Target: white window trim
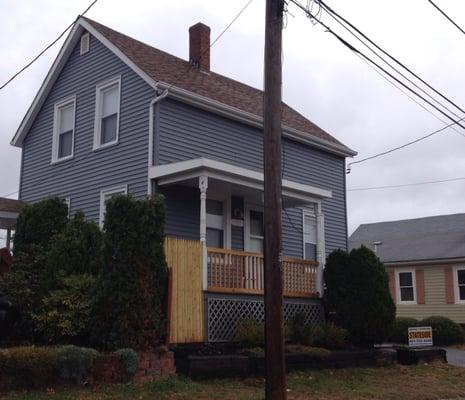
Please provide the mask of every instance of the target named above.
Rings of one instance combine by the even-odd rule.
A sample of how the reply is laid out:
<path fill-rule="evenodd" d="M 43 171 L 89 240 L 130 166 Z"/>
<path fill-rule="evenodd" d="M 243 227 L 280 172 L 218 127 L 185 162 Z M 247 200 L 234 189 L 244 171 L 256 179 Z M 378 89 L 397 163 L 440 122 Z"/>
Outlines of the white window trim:
<path fill-rule="evenodd" d="M 416 273 L 415 269 L 396 269 L 395 272 L 396 288 L 396 292 L 397 304 L 406 305 L 416 305 L 417 303 L 416 279 Z M 413 296 L 414 297 L 413 301 L 402 301 L 401 298 L 400 282 L 399 275 L 401 273 L 405 273 L 408 272 L 412 273 Z"/>
<path fill-rule="evenodd" d="M 119 75 L 96 85 L 95 110 L 94 133 L 94 138 L 93 149 L 94 151 L 116 145 L 119 141 L 119 134 L 121 99 L 121 75 Z M 102 91 L 117 83 L 118 85 L 118 106 L 117 115 L 116 134 L 116 138 L 112 141 L 101 145 L 101 126 L 102 98 Z"/>
<path fill-rule="evenodd" d="M 264 213 L 264 209 L 263 205 L 260 205 L 248 202 L 245 202 L 244 207 L 244 226 L 245 224 L 244 231 L 244 251 L 252 251 L 250 241 L 251 237 L 250 230 L 250 211 L 255 211 L 259 212 Z M 259 238 L 264 240 L 264 237 L 255 236 L 254 238 L 259 239 Z"/>
<path fill-rule="evenodd" d="M 302 238 L 303 258 L 306 259 L 305 248 L 305 217 L 311 217 L 315 219 L 316 236 L 316 242 L 314 243 L 316 247 L 317 258 L 318 258 L 319 234 L 318 229 L 319 231 L 317 213 L 318 204 L 314 202 L 314 210 L 312 211 L 308 209 L 303 208 L 302 211 Z"/>
<path fill-rule="evenodd" d="M 69 197 L 64 197 L 63 200 L 67 206 L 68 208 L 68 212 L 67 216 L 69 220 L 70 216 L 71 202 L 71 198 L 68 196 Z"/>
<path fill-rule="evenodd" d="M 85 32 L 87 33 L 82 34 L 80 38 L 80 55 L 83 55 L 89 52 L 90 48 L 90 36 L 89 32 Z M 87 43 L 87 47 L 83 48 L 83 44 L 86 43 Z"/>
<path fill-rule="evenodd" d="M 74 157 L 74 149 L 75 127 L 76 105 L 76 96 L 72 95 L 65 98 L 59 101 L 54 104 L 54 119 L 53 128 L 52 151 L 52 159 L 51 164 L 57 163 L 71 159 Z M 71 149 L 71 154 L 67 156 L 59 158 L 58 156 L 59 144 L 59 129 L 58 124 L 59 110 L 72 104 L 74 109 L 73 118 L 73 129 Z"/>
<path fill-rule="evenodd" d="M 454 285 L 455 303 L 458 304 L 465 304 L 465 299 L 463 300 L 460 299 L 459 294 L 458 274 L 458 271 L 461 270 L 465 270 L 465 266 L 457 266 L 453 268 L 453 281 Z"/>
<path fill-rule="evenodd" d="M 102 189 L 100 192 L 100 199 L 99 220 L 99 225 L 102 229 L 103 228 L 105 209 L 105 196 L 108 195 L 120 193 L 124 193 L 126 195 L 128 191 L 128 187 L 126 183 L 122 185 L 115 186 L 108 188 Z"/>

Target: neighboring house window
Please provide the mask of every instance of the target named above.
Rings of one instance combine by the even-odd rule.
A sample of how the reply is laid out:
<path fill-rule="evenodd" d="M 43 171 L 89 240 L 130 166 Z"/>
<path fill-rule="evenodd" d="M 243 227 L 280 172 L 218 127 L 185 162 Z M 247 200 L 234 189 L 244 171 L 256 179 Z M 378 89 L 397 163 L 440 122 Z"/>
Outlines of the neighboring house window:
<path fill-rule="evenodd" d="M 260 253 L 263 253 L 264 249 L 264 231 L 263 216 L 263 212 L 255 210 L 249 210 L 249 238 L 248 243 L 249 251 Z"/>
<path fill-rule="evenodd" d="M 303 210 L 303 241 L 304 259 L 311 260 L 317 260 L 317 223 L 315 213 L 307 210 Z"/>
<path fill-rule="evenodd" d="M 209 199 L 207 199 L 206 204 L 206 243 L 207 247 L 224 248 L 224 211 L 223 202 Z"/>
<path fill-rule="evenodd" d="M 415 276 L 414 271 L 399 270 L 397 273 L 397 287 L 398 299 L 400 304 L 413 304 L 416 302 L 415 289 Z"/>
<path fill-rule="evenodd" d="M 465 267 L 460 267 L 456 269 L 456 280 L 457 284 L 456 287 L 457 293 L 456 297 L 458 302 L 463 303 L 465 303 Z"/>
<path fill-rule="evenodd" d="M 88 52 L 89 52 L 90 44 L 90 36 L 88 32 L 86 32 L 81 36 L 80 43 L 80 55 L 82 55 Z"/>
<path fill-rule="evenodd" d="M 121 82 L 121 77 L 116 78 L 98 85 L 96 95 L 96 112 L 94 140 L 94 150 L 103 147 L 118 143 L 119 129 L 120 100 Z"/>
<path fill-rule="evenodd" d="M 115 187 L 114 187 L 102 190 L 100 193 L 100 210 L 99 221 L 100 227 L 103 227 L 104 220 L 106 209 L 106 202 L 114 196 L 117 195 L 123 195 L 127 194 L 127 185 L 123 185 Z"/>
<path fill-rule="evenodd" d="M 73 156 L 74 142 L 75 120 L 76 98 L 75 96 L 63 100 L 55 104 L 54 115 L 53 144 L 52 142 L 52 162 L 56 162 L 72 158 Z"/>

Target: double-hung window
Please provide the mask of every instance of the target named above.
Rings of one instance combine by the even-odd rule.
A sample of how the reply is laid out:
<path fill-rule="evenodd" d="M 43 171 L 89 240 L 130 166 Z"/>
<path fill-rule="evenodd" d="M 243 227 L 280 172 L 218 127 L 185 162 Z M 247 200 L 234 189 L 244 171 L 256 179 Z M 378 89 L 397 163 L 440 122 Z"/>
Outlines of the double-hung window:
<path fill-rule="evenodd" d="M 121 77 L 119 77 L 105 82 L 97 86 L 96 97 L 95 127 L 94 140 L 94 150 L 114 144 L 118 143 L 119 131 L 120 98 L 121 86 Z"/>
<path fill-rule="evenodd" d="M 397 274 L 398 299 L 400 304 L 413 304 L 416 302 L 415 289 L 415 276 L 414 271 L 410 270 L 409 271 L 405 270 L 399 270 Z"/>
<path fill-rule="evenodd" d="M 303 210 L 303 243 L 304 259 L 309 260 L 317 260 L 317 223 L 315 213 L 307 210 Z"/>
<path fill-rule="evenodd" d="M 262 211 L 254 210 L 249 210 L 249 250 L 253 252 L 263 253 L 264 249 L 264 227 L 263 218 L 264 216 Z"/>
<path fill-rule="evenodd" d="M 223 202 L 209 199 L 206 199 L 206 243 L 207 247 L 224 248 L 224 211 Z"/>
<path fill-rule="evenodd" d="M 465 267 L 460 267 L 456 268 L 456 298 L 458 303 L 465 303 Z"/>
<path fill-rule="evenodd" d="M 114 196 L 119 195 L 126 195 L 127 193 L 127 185 L 121 185 L 119 186 L 118 186 L 102 190 L 100 193 L 100 208 L 99 223 L 101 228 L 103 227 L 106 210 L 106 202 Z"/>
<path fill-rule="evenodd" d="M 53 144 L 52 142 L 52 162 L 57 162 L 72 158 L 73 157 L 74 145 L 75 118 L 76 100 L 74 95 L 55 104 L 54 115 Z"/>

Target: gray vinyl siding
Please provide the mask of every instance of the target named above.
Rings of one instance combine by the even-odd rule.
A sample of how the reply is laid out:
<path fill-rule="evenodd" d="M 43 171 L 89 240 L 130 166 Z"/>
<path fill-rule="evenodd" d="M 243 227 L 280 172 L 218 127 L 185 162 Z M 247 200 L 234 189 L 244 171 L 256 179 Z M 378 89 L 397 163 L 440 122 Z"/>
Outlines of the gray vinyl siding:
<path fill-rule="evenodd" d="M 254 170 L 261 170 L 263 165 L 262 148 L 263 137 L 261 131 L 255 128 L 166 98 L 160 104 L 155 123 L 156 129 L 155 133 L 154 162 L 158 165 L 202 157 L 211 158 Z M 322 206 L 325 217 L 325 238 L 327 255 L 336 248 L 347 249 L 346 209 L 345 196 L 345 162 L 343 157 L 328 153 L 286 138 L 283 142 L 283 164 L 284 178 L 333 191 L 333 198 L 322 201 Z M 288 213 L 294 224 L 290 223 L 286 215 L 283 216 L 283 234 L 284 254 L 302 258 L 302 230 L 301 209 L 289 209 Z"/>
<path fill-rule="evenodd" d="M 80 57 L 78 43 L 41 109 L 25 139 L 23 148 L 20 198 L 31 203 L 49 196 L 69 197 L 71 201 L 71 214 L 80 209 L 91 219 L 99 220 L 100 190 L 126 183 L 129 192 L 139 198 L 147 194 L 147 165 L 149 114 L 149 104 L 155 94 L 152 88 L 129 68 L 107 48 L 91 35 L 90 42 L 90 51 Z M 121 75 L 121 91 L 119 141 L 117 145 L 96 151 L 92 151 L 94 131 L 96 85 L 100 82 Z M 76 95 L 74 150 L 74 159 L 51 165 L 54 107 L 54 103 L 70 95 Z"/>

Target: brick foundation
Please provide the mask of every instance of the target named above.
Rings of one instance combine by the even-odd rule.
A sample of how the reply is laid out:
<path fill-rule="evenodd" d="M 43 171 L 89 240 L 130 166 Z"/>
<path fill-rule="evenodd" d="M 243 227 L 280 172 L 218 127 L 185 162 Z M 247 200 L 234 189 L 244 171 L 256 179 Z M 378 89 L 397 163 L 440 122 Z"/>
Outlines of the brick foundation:
<path fill-rule="evenodd" d="M 175 375 L 176 371 L 174 355 L 172 352 L 159 353 L 151 352 L 141 352 L 139 355 L 139 367 L 133 378 L 134 382 L 143 383 L 157 380 Z"/>

